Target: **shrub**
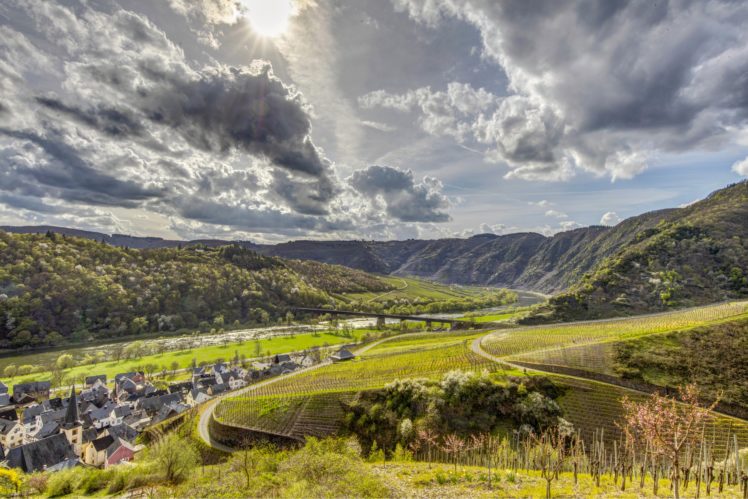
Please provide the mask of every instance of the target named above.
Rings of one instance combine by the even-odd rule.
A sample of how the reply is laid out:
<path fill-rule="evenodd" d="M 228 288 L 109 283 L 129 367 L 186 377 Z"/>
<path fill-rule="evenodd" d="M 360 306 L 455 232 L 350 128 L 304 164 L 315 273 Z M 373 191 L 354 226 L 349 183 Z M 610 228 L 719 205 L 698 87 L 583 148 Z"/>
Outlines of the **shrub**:
<path fill-rule="evenodd" d="M 160 440 L 149 450 L 148 457 L 163 474 L 165 479 L 173 484 L 182 481 L 198 463 L 198 453 L 190 442 L 173 433 L 165 436 Z"/>
<path fill-rule="evenodd" d="M 72 469 L 56 472 L 50 475 L 47 485 L 46 494 L 51 497 L 62 496 L 71 494 L 79 488 L 83 479 L 82 468 L 74 468 Z"/>

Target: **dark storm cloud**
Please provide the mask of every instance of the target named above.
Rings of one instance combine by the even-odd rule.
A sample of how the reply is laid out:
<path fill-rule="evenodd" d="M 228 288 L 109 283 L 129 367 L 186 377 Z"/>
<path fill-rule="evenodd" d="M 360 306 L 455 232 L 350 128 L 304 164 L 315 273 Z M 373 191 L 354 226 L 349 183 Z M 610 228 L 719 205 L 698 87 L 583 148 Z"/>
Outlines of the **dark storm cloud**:
<path fill-rule="evenodd" d="M 498 108 L 493 114 L 484 113 L 474 122 L 479 140 L 496 145 L 495 153 L 510 164 L 512 175 L 528 178 L 565 178 L 572 165 L 622 178 L 634 176 L 646 166 L 646 160 L 659 151 L 680 152 L 732 141 L 736 131 L 748 125 L 748 41 L 744 33 L 748 18 L 748 3 L 716 0 L 675 2 L 640 0 L 605 2 L 594 0 L 561 0 L 552 2 L 531 0 L 392 0 L 396 7 L 407 12 L 414 18 L 436 28 L 446 16 L 469 22 L 481 31 L 484 54 L 502 66 L 509 78 L 514 110 Z"/>
<path fill-rule="evenodd" d="M 387 166 L 373 166 L 357 171 L 348 179 L 350 185 L 358 192 L 372 198 L 381 197 L 385 204 L 387 214 L 398 220 L 406 222 L 445 222 L 450 220 L 449 215 L 443 211 L 449 204 L 447 199 L 441 192 L 441 184 L 435 179 L 427 177 L 419 184 L 415 183 L 412 171 L 404 171 Z"/>
<path fill-rule="evenodd" d="M 142 124 L 129 111 L 103 106 L 90 107 L 86 109 L 66 104 L 58 99 L 50 97 L 35 97 L 36 102 L 51 110 L 69 117 L 77 122 L 98 130 L 113 137 L 143 136 L 145 130 Z"/>
<path fill-rule="evenodd" d="M 300 95 L 295 93 L 273 74 L 268 63 L 258 68 L 212 67 L 195 74 L 176 71 L 155 61 L 140 61 L 137 74 L 110 66 L 91 68 L 92 74 L 103 82 L 119 88 L 126 88 L 134 85 L 129 79 L 145 77 L 148 84 L 136 87 L 131 100 L 152 122 L 174 128 L 194 146 L 207 151 L 224 153 L 236 149 L 264 157 L 284 169 L 316 177 L 325 176 L 330 165 L 321 155 L 311 139 L 311 124 Z"/>
<path fill-rule="evenodd" d="M 77 201 L 100 205 L 127 206 L 136 206 L 142 201 L 163 196 L 163 190 L 142 186 L 135 182 L 122 180 L 100 172 L 87 163 L 74 148 L 65 143 L 61 137 L 44 137 L 32 132 L 11 130 L 0 128 L 0 135 L 27 141 L 37 146 L 46 153 L 50 161 L 32 166 L 21 164 L 14 165 L 13 173 L 21 177 L 19 187 L 26 180 L 32 180 L 41 185 L 46 186 L 50 192 L 58 192 L 61 198 L 70 201 Z M 6 174 L 10 174 L 9 165 L 6 165 Z"/>

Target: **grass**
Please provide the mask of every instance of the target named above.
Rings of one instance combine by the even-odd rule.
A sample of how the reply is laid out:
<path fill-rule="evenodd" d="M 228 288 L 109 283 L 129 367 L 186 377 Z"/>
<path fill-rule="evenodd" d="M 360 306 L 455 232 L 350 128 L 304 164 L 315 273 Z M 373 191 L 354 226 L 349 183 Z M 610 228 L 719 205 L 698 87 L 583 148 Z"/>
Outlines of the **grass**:
<path fill-rule="evenodd" d="M 109 380 L 119 373 L 133 371 L 151 363 L 159 367 L 158 371 L 163 369 L 171 370 L 171 363 L 176 362 L 180 368 L 189 368 L 194 358 L 198 362 L 214 362 L 220 359 L 231 360 L 238 351 L 239 356 L 245 355 L 248 359 L 256 357 L 256 341 L 258 341 L 262 355 L 284 353 L 303 350 L 315 347 L 348 343 L 359 341 L 365 334 L 374 331 L 367 329 L 351 330 L 351 338 L 327 332 L 297 334 L 293 336 L 283 336 L 223 345 L 214 345 L 185 350 L 179 350 L 144 356 L 138 359 L 132 359 L 104 362 L 94 365 L 77 366 L 66 371 L 66 375 L 70 380 L 94 374 L 106 374 Z M 50 376 L 48 372 L 43 372 L 9 378 L 3 378 L 2 381 L 9 385 L 34 380 L 47 380 Z M 18 358 L 18 364 L 26 362 L 36 365 L 32 359 Z"/>
<path fill-rule="evenodd" d="M 479 296 L 490 291 L 485 288 L 443 284 L 410 277 L 401 277 L 385 276 L 380 278 L 396 289 L 380 293 L 345 293 L 337 296 L 345 301 L 388 301 L 405 299 L 409 300 L 426 299 L 433 301 Z"/>

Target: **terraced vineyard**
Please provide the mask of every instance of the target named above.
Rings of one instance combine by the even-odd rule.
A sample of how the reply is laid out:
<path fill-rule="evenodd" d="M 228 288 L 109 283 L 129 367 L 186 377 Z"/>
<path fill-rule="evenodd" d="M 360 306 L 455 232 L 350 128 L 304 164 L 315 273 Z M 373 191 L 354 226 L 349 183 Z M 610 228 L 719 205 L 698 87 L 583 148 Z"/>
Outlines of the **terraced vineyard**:
<path fill-rule="evenodd" d="M 309 395 L 327 392 L 340 392 L 355 391 L 379 388 L 396 379 L 415 378 L 437 378 L 446 372 L 455 369 L 478 371 L 485 369 L 492 371 L 500 368 L 496 364 L 470 351 L 470 340 L 465 340 L 459 344 L 433 348 L 426 351 L 410 352 L 389 354 L 385 353 L 368 355 L 351 361 L 333 364 L 264 386 L 255 392 L 258 396 L 267 395 Z"/>
<path fill-rule="evenodd" d="M 564 347 L 629 339 L 646 335 L 696 327 L 710 324 L 748 314 L 748 304 L 744 301 L 727 303 L 661 314 L 620 319 L 533 327 L 498 332 L 486 337 L 481 344 L 486 351 L 497 357 L 513 357 L 523 353 L 549 351 Z"/>
<path fill-rule="evenodd" d="M 480 371 L 485 369 L 490 371 L 501 369 L 497 364 L 471 351 L 470 344 L 476 336 L 474 332 L 469 338 L 457 339 L 458 343 L 444 346 L 434 345 L 424 350 L 399 352 L 373 352 L 355 360 L 333 364 L 263 386 L 246 395 L 223 400 L 216 409 L 215 417 L 223 423 L 297 438 L 305 436 L 321 436 L 333 433 L 339 429 L 343 414 L 341 403 L 351 399 L 358 391 L 380 388 L 396 379 L 415 378 L 436 378 L 453 369 Z M 435 333 L 419 338 L 425 343 L 434 342 L 436 337 Z"/>
<path fill-rule="evenodd" d="M 315 395 L 289 396 L 270 396 L 230 398 L 219 404 L 214 416 L 224 424 L 246 427 L 299 440 L 308 436 L 323 437 L 333 434 L 340 429 L 344 413 L 342 404 L 354 397 L 355 393 L 327 393 Z"/>
<path fill-rule="evenodd" d="M 464 330 L 462 331 L 419 333 L 405 334 L 391 338 L 373 347 L 363 355 L 366 356 L 388 353 L 402 353 L 420 351 L 427 348 L 440 347 L 459 345 L 479 337 L 483 336 L 486 332 L 480 332 Z"/>
<path fill-rule="evenodd" d="M 721 322 L 748 314 L 746 302 L 736 302 L 656 315 L 604 321 L 500 330 L 489 334 L 472 331 L 403 334 L 383 341 L 352 361 L 328 365 L 264 385 L 246 395 L 225 400 L 217 407 L 216 417 L 226 423 L 299 438 L 308 435 L 327 435 L 338 430 L 343 416 L 341 401 L 349 400 L 358 391 L 380 388 L 395 379 L 416 378 L 436 378 L 453 369 L 496 372 L 506 375 L 522 375 L 522 372 L 473 352 L 471 346 L 476 339 L 483 338 L 480 345 L 494 356 L 512 360 L 544 358 L 606 372 L 609 368 L 609 346 L 616 341 Z M 617 425 L 623 412 L 620 400 L 625 394 L 636 400 L 646 395 L 618 387 L 586 380 L 547 374 L 557 382 L 569 388 L 560 401 L 566 418 L 589 440 L 596 430 L 602 429 L 610 440 L 615 438 L 619 431 Z M 741 445 L 748 445 L 748 422 L 716 415 L 708 431 L 717 435 L 717 440 L 727 438 L 728 429 L 735 433 Z"/>
<path fill-rule="evenodd" d="M 558 401 L 564 412 L 564 418 L 571 422 L 581 433 L 584 439 L 588 442 L 592 440 L 595 432 L 603 431 L 606 441 L 617 440 L 622 436 L 619 426 L 624 410 L 620 400 L 625 397 L 638 402 L 644 400 L 648 395 L 605 384 L 573 378 L 563 378 L 551 376 L 555 382 L 567 388 L 566 392 Z M 719 415 L 712 415 L 705 429 L 705 434 L 715 449 L 725 449 L 728 436 L 735 435 L 741 448 L 748 446 L 748 422 Z"/>

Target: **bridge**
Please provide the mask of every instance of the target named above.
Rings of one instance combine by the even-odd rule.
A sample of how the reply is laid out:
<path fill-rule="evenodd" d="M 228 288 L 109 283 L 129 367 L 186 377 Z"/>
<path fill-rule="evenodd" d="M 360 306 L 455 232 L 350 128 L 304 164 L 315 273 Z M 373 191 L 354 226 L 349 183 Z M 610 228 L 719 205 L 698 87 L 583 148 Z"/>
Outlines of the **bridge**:
<path fill-rule="evenodd" d="M 430 317 L 393 314 L 386 314 L 371 312 L 363 312 L 342 310 L 321 308 L 312 308 L 298 307 L 291 309 L 295 312 L 318 314 L 329 314 L 333 316 L 345 315 L 349 316 L 366 317 L 373 317 L 377 319 L 379 326 L 380 320 L 383 325 L 384 320 L 389 319 L 404 321 L 410 321 L 425 322 L 428 329 L 435 323 L 449 324 L 452 329 L 466 328 L 470 326 L 469 322 L 458 319 L 451 319 Z"/>

